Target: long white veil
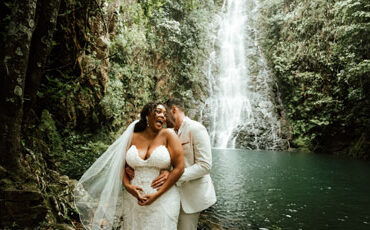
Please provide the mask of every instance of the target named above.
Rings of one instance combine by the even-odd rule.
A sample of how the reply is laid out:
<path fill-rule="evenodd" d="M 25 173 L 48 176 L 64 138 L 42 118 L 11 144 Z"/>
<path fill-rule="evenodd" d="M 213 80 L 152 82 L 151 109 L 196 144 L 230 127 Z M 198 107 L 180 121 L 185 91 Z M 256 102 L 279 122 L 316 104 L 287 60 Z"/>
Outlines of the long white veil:
<path fill-rule="evenodd" d="M 94 163 L 83 175 L 79 181 L 74 191 L 74 200 L 77 211 L 79 212 L 81 221 L 86 229 L 110 229 L 119 227 L 121 220 L 123 206 L 122 201 L 123 191 L 122 176 L 126 152 L 130 144 L 134 128 L 134 125 L 139 121 L 133 121 L 126 130 Z"/>

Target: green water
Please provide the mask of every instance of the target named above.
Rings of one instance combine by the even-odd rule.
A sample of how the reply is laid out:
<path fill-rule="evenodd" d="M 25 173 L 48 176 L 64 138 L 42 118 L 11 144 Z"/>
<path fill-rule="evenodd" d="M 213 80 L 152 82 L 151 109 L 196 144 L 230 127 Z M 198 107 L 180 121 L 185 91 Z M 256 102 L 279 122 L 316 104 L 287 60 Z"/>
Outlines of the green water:
<path fill-rule="evenodd" d="M 213 149 L 213 164 L 211 173 L 214 183 L 218 200 L 216 204 L 201 215 L 201 222 L 200 229 L 208 229 L 212 226 L 220 229 L 370 229 L 370 162 L 336 158 L 332 156 L 307 153 L 295 153 L 220 149 Z"/>

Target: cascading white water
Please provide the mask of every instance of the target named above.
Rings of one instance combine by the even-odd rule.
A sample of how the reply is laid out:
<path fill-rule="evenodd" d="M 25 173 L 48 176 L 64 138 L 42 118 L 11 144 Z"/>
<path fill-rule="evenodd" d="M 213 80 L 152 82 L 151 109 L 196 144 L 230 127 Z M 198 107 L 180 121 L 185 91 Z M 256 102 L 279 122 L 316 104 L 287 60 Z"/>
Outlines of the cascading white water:
<path fill-rule="evenodd" d="M 225 0 L 224 4 L 222 8 L 223 13 L 215 44 L 215 50 L 211 54 L 207 73 L 212 86 L 212 94 L 208 102 L 212 115 L 211 130 L 211 137 L 214 147 L 223 148 L 227 148 L 272 149 L 278 149 L 287 142 L 281 139 L 280 119 L 276 112 L 276 96 L 272 89 L 274 83 L 268 71 L 257 41 L 257 32 L 255 28 L 256 16 L 258 7 L 256 0 Z"/>

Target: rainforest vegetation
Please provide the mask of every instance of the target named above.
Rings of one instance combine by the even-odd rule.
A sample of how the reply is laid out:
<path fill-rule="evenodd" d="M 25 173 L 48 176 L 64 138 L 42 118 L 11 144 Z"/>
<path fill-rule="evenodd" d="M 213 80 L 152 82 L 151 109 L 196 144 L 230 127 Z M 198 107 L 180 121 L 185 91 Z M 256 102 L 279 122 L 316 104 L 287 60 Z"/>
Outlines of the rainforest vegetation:
<path fill-rule="evenodd" d="M 152 100 L 164 100 L 172 96 L 182 97 L 186 102 L 189 116 L 197 118 L 210 93 L 209 82 L 205 73 L 204 66 L 211 52 L 223 1 L 218 0 L 41 0 L 11 1 L 5 0 L 0 3 L 1 16 L 0 21 L 0 128 L 2 132 L 0 139 L 0 210 L 0 228 L 21 228 L 64 229 L 79 228 L 78 215 L 73 207 L 71 194 L 75 181 L 126 127 L 129 123 L 138 118 L 138 113 L 144 104 Z M 370 159 L 370 78 L 370 4 L 365 0 L 324 1 L 320 0 L 261 0 L 259 12 L 259 40 L 265 57 L 277 83 L 290 132 L 290 147 L 363 159 Z"/>
<path fill-rule="evenodd" d="M 293 143 L 294 147 L 302 147 L 317 152 L 333 153 L 355 157 L 369 159 L 369 151 L 370 103 L 369 99 L 370 77 L 370 6 L 366 0 L 328 1 L 315 0 L 311 1 L 296 1 L 263 1 L 262 40 L 265 55 L 279 85 L 284 105 L 292 127 Z"/>

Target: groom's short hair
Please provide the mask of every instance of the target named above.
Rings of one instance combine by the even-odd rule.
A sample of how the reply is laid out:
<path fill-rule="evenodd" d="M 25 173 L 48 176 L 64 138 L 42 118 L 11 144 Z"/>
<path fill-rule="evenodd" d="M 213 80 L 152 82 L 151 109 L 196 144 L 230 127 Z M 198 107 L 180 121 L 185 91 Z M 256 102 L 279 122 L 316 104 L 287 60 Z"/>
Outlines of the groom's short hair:
<path fill-rule="evenodd" d="M 165 104 L 166 104 L 167 107 L 170 108 L 173 106 L 179 107 L 178 108 L 182 111 L 184 111 L 184 104 L 183 100 L 182 100 L 178 98 L 170 98 L 172 99 L 168 99 Z"/>

